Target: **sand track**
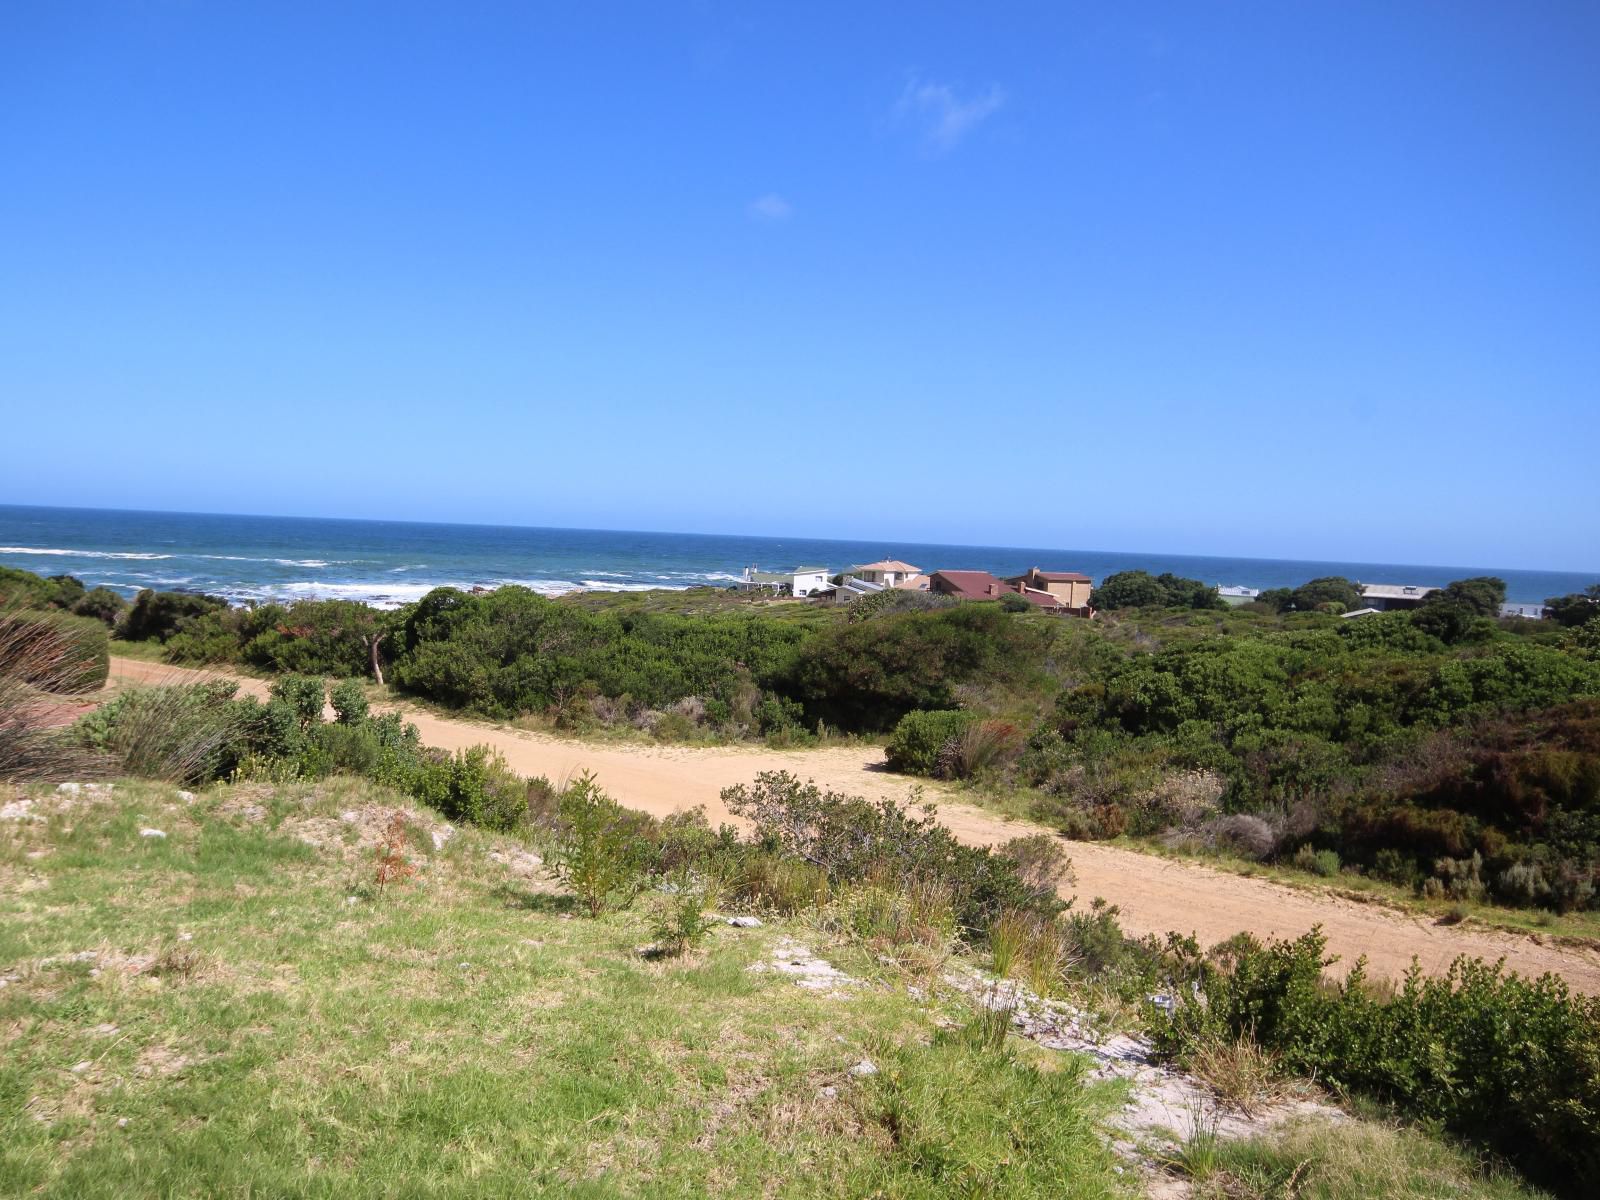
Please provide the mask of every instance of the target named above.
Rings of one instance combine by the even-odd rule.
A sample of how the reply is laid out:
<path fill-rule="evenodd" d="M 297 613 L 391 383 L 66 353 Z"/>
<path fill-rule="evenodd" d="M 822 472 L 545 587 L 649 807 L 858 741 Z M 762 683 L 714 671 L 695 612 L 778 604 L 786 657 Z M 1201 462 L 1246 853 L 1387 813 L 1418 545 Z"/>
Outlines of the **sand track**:
<path fill-rule="evenodd" d="M 1472 926 L 1443 926 L 1391 909 L 1096 843 L 1074 842 L 1069 847 L 1077 878 L 1075 893 L 1085 900 L 1099 895 L 1121 907 L 1123 927 L 1135 934 L 1193 933 L 1207 946 L 1245 929 L 1261 936 L 1295 937 L 1320 923 L 1332 952 L 1347 964 L 1365 953 L 1373 975 L 1395 979 L 1416 959 L 1428 974 L 1442 974 L 1459 954 L 1507 961 L 1508 967 L 1524 974 L 1557 973 L 1582 992 L 1600 993 L 1600 952 Z M 485 743 L 496 747 L 517 771 L 559 781 L 582 770 L 593 771 L 604 788 L 628 806 L 659 816 L 701 804 L 712 822 L 732 819 L 718 797 L 722 788 L 751 780 L 759 771 L 786 770 L 828 789 L 875 798 L 909 799 L 913 783 L 883 769 L 881 750 L 844 747 L 779 752 L 760 747 L 691 747 L 594 744 L 441 716 L 402 705 L 398 707 L 418 726 L 425 744 L 452 750 Z M 924 787 L 926 798 L 937 804 L 940 818 L 962 841 L 982 845 L 1041 831 L 1042 827 L 1006 819 L 964 803 L 936 785 Z M 111 685 L 194 681 L 222 675 L 113 656 Z M 265 697 L 268 686 L 263 681 L 228 675 L 248 694 Z"/>

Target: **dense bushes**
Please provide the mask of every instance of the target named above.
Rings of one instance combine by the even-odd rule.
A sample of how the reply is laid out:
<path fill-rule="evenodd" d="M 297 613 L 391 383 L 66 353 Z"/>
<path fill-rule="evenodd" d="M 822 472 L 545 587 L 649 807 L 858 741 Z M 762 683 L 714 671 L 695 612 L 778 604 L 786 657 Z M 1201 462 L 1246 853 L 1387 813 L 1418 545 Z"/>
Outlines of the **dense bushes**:
<path fill-rule="evenodd" d="M 730 718 L 737 705 L 749 716 L 758 697 L 740 693 L 781 673 L 806 631 L 796 626 L 751 615 L 691 617 L 654 613 L 595 613 L 555 602 L 520 587 L 505 587 L 480 596 L 439 588 L 410 610 L 400 630 L 393 675 L 399 686 L 441 702 L 498 716 L 588 704 L 590 697 L 623 698 L 658 709 L 689 697 L 717 703 Z"/>
<path fill-rule="evenodd" d="M 119 630 L 119 636 L 128 641 L 166 641 L 206 614 L 227 608 L 227 602 L 221 598 L 196 593 L 166 592 L 144 589 L 138 593 Z"/>
<path fill-rule="evenodd" d="M 1150 653 L 1132 653 L 1096 669 L 1058 699 L 1054 720 L 1035 732 L 1018 766 L 1023 779 L 1044 793 L 1038 809 L 1077 835 L 1162 833 L 1194 846 L 1226 847 L 1254 858 L 1290 858 L 1302 845 L 1336 854 L 1344 865 L 1423 885 L 1432 876 L 1452 896 L 1466 889 L 1451 862 L 1482 856 L 1480 897 L 1566 908 L 1593 905 L 1600 890 L 1600 739 L 1594 735 L 1594 698 L 1600 698 L 1600 662 L 1524 622 L 1508 632 L 1472 612 L 1491 632 L 1483 644 L 1450 646 L 1424 629 L 1419 610 L 1339 621 L 1319 615 L 1289 617 L 1284 624 L 1173 637 Z M 1196 770 L 1220 779 L 1223 814 L 1167 812 L 1151 801 L 1167 781 Z M 1495 604 L 1493 581 L 1465 581 L 1442 605 Z M 1303 859 L 1320 872 L 1330 859 Z"/>
<path fill-rule="evenodd" d="M 1600 1188 L 1600 1000 L 1574 995 L 1553 975 L 1529 981 L 1477 960 L 1457 960 L 1445 978 L 1424 979 L 1415 967 L 1396 994 L 1387 997 L 1370 990 L 1360 962 L 1341 985 L 1329 988 L 1323 980 L 1325 938 L 1315 930 L 1295 941 L 1261 945 L 1244 935 L 1216 951 L 1195 992 L 1180 990 L 1177 1006 L 1154 1021 L 1153 1040 L 1159 1053 L 1181 1062 L 1209 1043 L 1250 1038 L 1290 1068 L 1344 1090 L 1365 1093 L 1497 1149 L 1539 1180 L 1585 1196 Z"/>
<path fill-rule="evenodd" d="M 1013 688 L 1026 680 L 1042 657 L 1050 636 L 1033 623 L 1017 621 L 990 604 L 964 604 L 934 611 L 903 613 L 822 630 L 792 660 L 792 668 L 774 684 L 804 705 L 808 720 L 821 720 L 846 730 L 879 731 L 891 730 L 906 713 L 922 709 L 949 709 L 956 706 L 957 687 L 977 681 L 1006 680 Z"/>
<path fill-rule="evenodd" d="M 886 760 L 891 769 L 905 773 L 932 776 L 937 773 L 941 754 L 950 743 L 960 736 L 974 718 L 972 714 L 960 711 L 912 711 L 901 718 L 886 746 Z"/>
<path fill-rule="evenodd" d="M 1053 916 L 1063 908 L 1054 886 L 1068 869 L 1064 856 L 1052 862 L 1035 847 L 1012 844 L 995 850 L 964 845 L 928 814 L 920 816 L 887 800 L 875 804 L 864 799 L 821 790 L 784 772 L 763 772 L 750 784 L 725 789 L 720 795 L 731 811 L 754 824 L 758 841 L 821 870 L 833 888 L 867 881 L 903 887 L 919 880 L 937 880 L 949 889 L 949 905 L 963 930 L 982 931 L 1005 910 L 1018 910 Z"/>
<path fill-rule="evenodd" d="M 376 657 L 375 642 L 380 647 L 392 628 L 395 617 L 357 602 L 302 600 L 287 606 L 275 604 L 211 610 L 186 622 L 180 631 L 166 640 L 165 658 L 176 663 L 238 662 L 264 670 L 354 677 L 371 672 Z"/>
<path fill-rule="evenodd" d="M 1143 570 L 1131 570 L 1109 575 L 1090 595 L 1090 606 L 1096 609 L 1107 610 L 1139 608 L 1167 608 L 1222 609 L 1227 607 L 1214 586 L 1168 573 L 1154 576 Z"/>
<path fill-rule="evenodd" d="M 69 574 L 43 577 L 19 569 L 0 567 L 0 606 L 37 609 L 57 610 L 94 619 L 109 627 L 114 625 L 128 608 L 127 602 L 111 588 L 102 587 L 86 590 L 82 582 Z"/>

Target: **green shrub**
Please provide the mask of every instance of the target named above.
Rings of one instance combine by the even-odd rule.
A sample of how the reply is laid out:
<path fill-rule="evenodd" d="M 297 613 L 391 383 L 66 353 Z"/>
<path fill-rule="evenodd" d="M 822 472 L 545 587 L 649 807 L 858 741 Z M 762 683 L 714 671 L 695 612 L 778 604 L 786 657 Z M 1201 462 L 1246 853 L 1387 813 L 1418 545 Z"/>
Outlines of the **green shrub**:
<path fill-rule="evenodd" d="M 76 615 L 90 618 L 100 621 L 108 627 L 112 627 L 128 609 L 128 604 L 119 593 L 107 587 L 101 586 L 88 591 L 71 605 L 71 611 Z"/>
<path fill-rule="evenodd" d="M 1316 850 L 1308 844 L 1300 847 L 1293 856 L 1292 865 L 1297 869 L 1323 877 L 1336 877 L 1339 873 L 1341 865 L 1339 855 L 1333 850 Z"/>
<path fill-rule="evenodd" d="M 886 760 L 891 769 L 905 773 L 933 776 L 939 772 L 941 756 L 948 745 L 958 739 L 975 719 L 972 714 L 957 710 L 943 711 L 914 711 L 905 714 L 895 727 L 886 748 Z"/>
<path fill-rule="evenodd" d="M 952 709 L 960 685 L 1004 679 L 1014 689 L 1034 679 L 1053 635 L 1048 623 L 1014 621 L 992 604 L 962 604 L 926 612 L 909 612 L 824 628 L 792 655 L 791 669 L 771 680 L 771 685 L 804 705 L 808 723 L 817 720 L 847 731 L 890 731 L 907 712 L 922 709 Z"/>
<path fill-rule="evenodd" d="M 832 887 L 869 881 L 880 886 L 904 888 L 936 881 L 949 887 L 951 906 L 961 930 L 980 934 L 1005 908 L 1021 908 L 1051 916 L 1064 906 L 1055 894 L 1041 895 L 1037 885 L 1021 878 L 1018 861 L 990 849 L 963 845 L 927 812 L 920 817 L 886 799 L 877 803 L 822 790 L 785 772 L 763 772 L 750 784 L 725 788 L 720 795 L 731 811 L 753 823 L 760 843 L 791 858 L 821 867 Z"/>
<path fill-rule="evenodd" d="M 290 675 L 280 679 L 271 686 L 270 693 L 272 700 L 286 707 L 303 731 L 321 723 L 326 703 L 326 683 L 321 677 Z"/>
<path fill-rule="evenodd" d="M 227 601 L 221 598 L 197 593 L 163 592 L 145 589 L 139 592 L 119 631 L 119 636 L 128 641 L 158 640 L 164 642 L 193 622 L 207 614 L 227 607 Z"/>
<path fill-rule="evenodd" d="M 650 845 L 641 834 L 649 819 L 628 811 L 599 788 L 592 774 L 584 773 L 569 785 L 560 800 L 558 821 L 547 861 L 558 878 L 576 893 L 591 915 L 597 917 L 610 908 L 628 906 L 643 885 L 650 858 Z"/>
<path fill-rule="evenodd" d="M 333 685 L 330 694 L 330 701 L 336 715 L 336 719 L 341 725 L 356 725 L 365 722 L 369 714 L 369 706 L 364 686 L 361 682 L 355 679 L 344 679 Z"/>
<path fill-rule="evenodd" d="M 480 745 L 461 750 L 445 762 L 436 764 L 434 770 L 444 781 L 444 796 L 434 805 L 452 819 L 499 831 L 515 830 L 527 821 L 529 788 L 526 782 L 510 769 L 500 752 L 488 746 Z"/>
<path fill-rule="evenodd" d="M 1168 573 L 1153 577 L 1144 570 L 1130 570 L 1109 575 L 1090 595 L 1090 605 L 1096 609 L 1111 610 L 1129 608 L 1156 607 L 1205 609 L 1223 609 L 1227 607 L 1215 587 Z"/>
<path fill-rule="evenodd" d="M 1398 992 L 1387 998 L 1370 990 L 1360 961 L 1339 987 L 1324 986 L 1325 937 L 1316 929 L 1296 940 L 1263 944 L 1239 938 L 1206 969 L 1194 994 L 1180 988 L 1174 1010 L 1152 1018 L 1152 1040 L 1159 1055 L 1181 1062 L 1205 1045 L 1249 1036 L 1291 1068 L 1337 1088 L 1373 1095 L 1412 1116 L 1436 1122 L 1507 1155 L 1536 1180 L 1585 1196 L 1600 1188 L 1600 999 L 1575 995 L 1554 975 L 1529 980 L 1477 960 L 1458 959 L 1444 978 L 1425 979 L 1415 965 Z"/>
<path fill-rule="evenodd" d="M 677 877 L 674 893 L 669 901 L 658 910 L 651 927 L 656 953 L 665 956 L 678 956 L 701 944 L 715 923 L 706 913 L 706 908 L 715 901 L 703 882 L 683 873 Z"/>

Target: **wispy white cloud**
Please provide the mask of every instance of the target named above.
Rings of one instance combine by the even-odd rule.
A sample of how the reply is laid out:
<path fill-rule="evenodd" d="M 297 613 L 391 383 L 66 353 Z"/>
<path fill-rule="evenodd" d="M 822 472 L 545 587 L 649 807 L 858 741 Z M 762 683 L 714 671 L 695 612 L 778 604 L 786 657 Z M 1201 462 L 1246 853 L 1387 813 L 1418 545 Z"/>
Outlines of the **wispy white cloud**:
<path fill-rule="evenodd" d="M 903 91 L 894 109 L 894 117 L 900 123 L 917 126 L 927 151 L 938 155 L 952 150 L 979 125 L 999 110 L 1006 103 L 1007 95 L 997 84 L 992 84 L 984 91 L 967 96 L 960 95 L 952 86 L 913 78 Z"/>
<path fill-rule="evenodd" d="M 748 208 L 748 213 L 753 219 L 769 222 L 778 222 L 786 220 L 794 214 L 794 207 L 788 200 L 774 193 L 768 193 L 751 202 Z"/>

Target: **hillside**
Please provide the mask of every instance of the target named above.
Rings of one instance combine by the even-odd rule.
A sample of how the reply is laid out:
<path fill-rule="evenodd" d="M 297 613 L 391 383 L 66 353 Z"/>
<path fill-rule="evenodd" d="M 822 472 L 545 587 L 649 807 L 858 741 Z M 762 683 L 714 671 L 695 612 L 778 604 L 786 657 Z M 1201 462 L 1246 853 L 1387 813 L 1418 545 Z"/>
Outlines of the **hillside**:
<path fill-rule="evenodd" d="M 1008 1196 L 1270 1195 L 1292 1173 L 1300 1196 L 1531 1196 L 1510 1180 L 1485 1177 L 1442 1142 L 1277 1098 L 1242 1116 L 1193 1079 L 1129 1062 L 1130 1042 L 1101 1019 L 985 983 L 976 963 L 934 939 L 865 937 L 818 915 L 715 928 L 683 957 L 650 957 L 654 920 L 673 897 L 654 891 L 629 908 L 591 919 L 554 883 L 527 842 L 449 825 L 437 814 L 365 782 L 336 778 L 313 784 L 219 786 L 198 795 L 150 782 L 11 789 L 0 812 L 0 1193 L 72 1196 L 209 1195 L 957 1196 L 995 1189 Z M 377 850 L 397 812 L 406 819 L 394 858 L 408 867 L 380 887 Z M 1027 999 L 996 1024 L 981 1016 L 997 994 Z M 1165 1123 L 1190 1128 L 1178 1143 L 1159 1134 Z"/>

